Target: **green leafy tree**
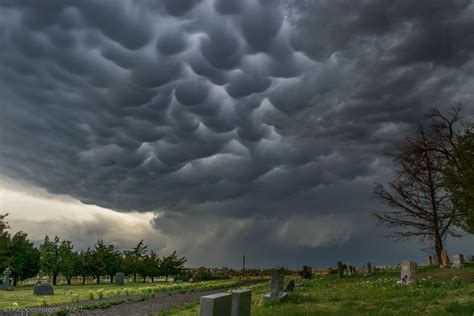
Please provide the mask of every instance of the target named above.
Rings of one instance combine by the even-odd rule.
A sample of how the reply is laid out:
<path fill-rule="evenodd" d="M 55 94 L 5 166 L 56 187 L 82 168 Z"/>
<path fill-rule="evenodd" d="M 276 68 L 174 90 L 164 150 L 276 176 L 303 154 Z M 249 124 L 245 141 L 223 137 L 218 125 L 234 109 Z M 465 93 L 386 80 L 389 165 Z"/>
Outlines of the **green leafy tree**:
<path fill-rule="evenodd" d="M 53 281 L 53 285 L 56 285 L 57 281 L 57 276 L 59 275 L 61 268 L 60 246 L 61 244 L 60 240 L 57 236 L 51 241 L 48 236 L 45 236 L 44 242 L 40 247 L 40 264 L 42 272 L 46 273 L 52 276 Z"/>
<path fill-rule="evenodd" d="M 101 283 L 100 282 L 100 277 L 106 275 L 110 276 L 111 283 L 113 283 L 113 278 L 116 272 L 118 272 L 120 268 L 120 253 L 114 245 L 105 243 L 103 240 L 98 240 L 94 248 L 92 255 L 92 261 L 94 265 L 93 269 L 93 273 L 97 280 L 97 284 Z"/>
<path fill-rule="evenodd" d="M 161 275 L 165 276 L 167 282 L 170 276 L 174 277 L 180 273 L 183 269 L 184 267 L 184 263 L 188 260 L 184 257 L 179 258 L 176 253 L 176 251 L 173 252 L 173 253 L 168 256 L 163 257 L 161 261 L 160 267 L 160 271 Z"/>
<path fill-rule="evenodd" d="M 461 225 L 466 231 L 474 234 L 474 132 L 467 130 L 463 136 L 459 137 L 457 145 L 453 153 L 448 162 L 448 165 L 444 172 L 446 188 L 450 191 L 453 204 L 461 211 Z"/>
<path fill-rule="evenodd" d="M 10 239 L 10 235 L 7 230 L 10 228 L 8 223 L 5 218 L 8 216 L 8 212 L 7 214 L 0 214 L 0 273 L 9 266 L 10 262 L 10 258 L 8 252 L 8 246 Z"/>
<path fill-rule="evenodd" d="M 40 254 L 38 249 L 34 247 L 33 243 L 29 241 L 27 234 L 20 231 L 13 236 L 8 246 L 8 251 L 10 258 L 10 266 L 12 271 L 13 285 L 16 286 L 18 281 L 33 277 L 39 272 L 40 260 Z"/>
<path fill-rule="evenodd" d="M 150 277 L 152 282 L 154 282 L 154 277 L 159 275 L 160 271 L 160 265 L 161 261 L 157 253 L 152 250 L 149 254 L 145 256 L 141 265 L 139 273 L 142 275 L 144 283 L 146 279 L 146 277 Z"/>
<path fill-rule="evenodd" d="M 82 255 L 82 270 L 81 275 L 83 278 L 83 284 L 85 284 L 85 278 L 91 276 L 96 277 L 98 274 L 100 279 L 101 273 L 100 268 L 98 269 L 96 265 L 96 256 L 94 250 L 93 250 L 89 248 Z M 97 281 L 100 282 L 100 280 Z"/>
<path fill-rule="evenodd" d="M 71 241 L 63 240 L 59 247 L 59 272 L 66 278 L 67 284 L 71 285 L 71 280 L 73 276 L 77 275 L 77 265 L 78 255 L 75 251 Z"/>
<path fill-rule="evenodd" d="M 141 268 L 142 263 L 144 258 L 148 252 L 148 245 L 145 245 L 144 240 L 141 240 L 132 250 L 124 252 L 124 263 L 125 273 L 133 275 L 133 282 L 136 282 L 136 278 L 138 273 Z"/>

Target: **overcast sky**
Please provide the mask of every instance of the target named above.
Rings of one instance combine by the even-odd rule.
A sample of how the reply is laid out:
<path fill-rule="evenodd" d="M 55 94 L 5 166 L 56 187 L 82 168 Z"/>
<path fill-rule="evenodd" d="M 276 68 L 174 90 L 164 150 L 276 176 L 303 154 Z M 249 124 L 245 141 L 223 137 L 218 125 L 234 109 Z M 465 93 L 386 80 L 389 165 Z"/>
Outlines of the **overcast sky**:
<path fill-rule="evenodd" d="M 189 265 L 238 266 L 244 252 L 251 266 L 329 266 L 340 260 L 352 262 L 396 263 L 404 259 L 426 260 L 425 245 L 415 242 L 393 242 L 382 237 L 387 232 L 376 226 L 369 212 L 380 207 L 372 198 L 373 181 L 385 182 L 390 178 L 392 165 L 385 153 L 397 151 L 428 107 L 446 109 L 461 102 L 467 115 L 474 112 L 474 3 L 470 0 L 290 0 L 222 0 L 104 1 L 0 0 L 0 213 L 9 211 L 12 230 L 26 230 L 35 241 L 47 234 L 72 239 L 78 248 L 86 247 L 101 238 L 127 248 L 142 238 L 162 254 L 176 250 L 189 258 Z M 473 237 L 447 243 L 448 253 L 474 254 Z"/>

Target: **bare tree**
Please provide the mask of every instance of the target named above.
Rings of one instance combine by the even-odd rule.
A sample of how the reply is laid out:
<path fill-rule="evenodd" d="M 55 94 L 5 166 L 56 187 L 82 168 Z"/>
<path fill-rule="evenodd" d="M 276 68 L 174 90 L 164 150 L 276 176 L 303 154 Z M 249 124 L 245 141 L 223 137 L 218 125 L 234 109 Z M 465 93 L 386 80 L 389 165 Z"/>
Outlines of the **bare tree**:
<path fill-rule="evenodd" d="M 393 179 L 385 186 L 379 183 L 375 184 L 373 196 L 391 208 L 387 210 L 372 212 L 378 222 L 392 230 L 390 237 L 397 239 L 415 237 L 431 244 L 440 264 L 443 243 L 447 236 L 460 237 L 456 227 L 459 217 L 459 213 L 452 204 L 450 194 L 444 187 L 443 171 L 456 145 L 457 134 L 455 126 L 459 119 L 460 108 L 456 108 L 447 116 L 442 115 L 439 111 L 434 110 L 430 112 L 431 126 L 427 131 L 420 123 L 417 136 L 408 139 L 406 144 L 399 154 L 393 155 L 395 167 L 395 174 Z"/>

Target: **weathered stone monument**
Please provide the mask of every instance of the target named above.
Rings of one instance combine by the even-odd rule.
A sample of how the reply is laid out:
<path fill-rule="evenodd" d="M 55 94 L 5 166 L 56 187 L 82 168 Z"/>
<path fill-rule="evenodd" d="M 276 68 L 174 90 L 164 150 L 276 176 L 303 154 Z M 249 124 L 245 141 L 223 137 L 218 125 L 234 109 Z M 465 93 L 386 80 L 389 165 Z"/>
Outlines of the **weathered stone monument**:
<path fill-rule="evenodd" d="M 10 268 L 7 267 L 3 272 L 3 277 L 0 286 L 0 290 L 12 290 L 13 288 L 10 278 L 11 272 Z"/>
<path fill-rule="evenodd" d="M 251 295 L 252 293 L 250 289 L 241 289 L 237 290 L 232 291 L 232 309 L 231 316 L 250 316 L 251 314 Z"/>
<path fill-rule="evenodd" d="M 119 272 L 115 274 L 115 284 L 118 285 L 124 285 L 125 283 L 125 274 L 121 272 Z"/>
<path fill-rule="evenodd" d="M 464 257 L 462 254 L 455 254 L 457 255 L 453 255 L 452 260 L 452 267 L 455 268 L 462 268 L 464 265 L 465 264 Z"/>
<path fill-rule="evenodd" d="M 446 250 L 443 249 L 441 252 L 441 262 L 443 266 L 448 266 L 450 263 L 450 261 L 447 253 Z"/>
<path fill-rule="evenodd" d="M 403 261 L 402 263 L 401 261 L 401 282 L 404 284 L 409 284 L 413 282 L 416 282 L 416 270 L 417 266 L 416 262 L 407 261 Z"/>
<path fill-rule="evenodd" d="M 36 295 L 40 296 L 50 295 L 54 295 L 54 291 L 52 286 L 50 285 L 52 284 L 38 284 L 33 287 L 33 294 Z"/>
<path fill-rule="evenodd" d="M 343 278 L 344 271 L 344 267 L 342 262 L 340 261 L 338 261 L 337 266 L 337 270 L 339 278 Z"/>
<path fill-rule="evenodd" d="M 284 269 L 282 268 L 276 268 L 272 270 L 271 285 L 271 287 L 270 292 L 264 295 L 264 303 L 268 303 L 272 301 L 280 301 L 287 297 L 288 296 L 287 292 L 283 292 L 284 282 Z"/>
<path fill-rule="evenodd" d="M 365 268 L 365 274 L 366 278 L 367 276 L 371 276 L 372 274 L 372 267 L 370 262 L 367 262 Z"/>
<path fill-rule="evenodd" d="M 231 315 L 232 310 L 232 306 L 233 296 L 231 293 L 219 293 L 211 295 L 203 296 L 200 299 L 200 311 L 199 316 L 227 316 Z"/>
<path fill-rule="evenodd" d="M 428 256 L 428 265 L 433 265 L 433 258 L 430 254 L 430 256 Z"/>

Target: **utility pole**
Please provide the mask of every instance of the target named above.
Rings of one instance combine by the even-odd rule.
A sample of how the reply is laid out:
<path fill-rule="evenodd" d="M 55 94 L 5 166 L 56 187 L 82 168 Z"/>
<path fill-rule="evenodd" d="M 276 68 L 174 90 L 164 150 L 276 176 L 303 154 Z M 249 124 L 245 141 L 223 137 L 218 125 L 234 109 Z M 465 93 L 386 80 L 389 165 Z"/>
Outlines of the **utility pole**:
<path fill-rule="evenodd" d="M 243 255 L 243 259 L 242 274 L 242 280 L 246 279 L 245 278 L 245 254 Z"/>

